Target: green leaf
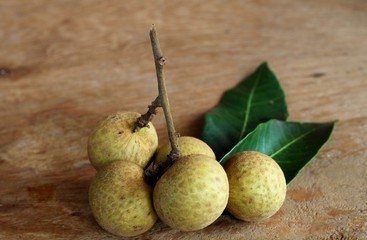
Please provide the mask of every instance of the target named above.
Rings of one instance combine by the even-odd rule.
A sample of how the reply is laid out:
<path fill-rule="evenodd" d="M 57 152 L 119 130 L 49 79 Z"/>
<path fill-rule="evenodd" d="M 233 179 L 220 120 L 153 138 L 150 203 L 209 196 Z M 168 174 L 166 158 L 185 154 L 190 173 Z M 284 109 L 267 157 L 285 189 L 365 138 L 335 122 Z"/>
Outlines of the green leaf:
<path fill-rule="evenodd" d="M 219 104 L 205 115 L 205 125 L 201 137 L 213 150 L 216 154 L 217 158 L 221 158 L 226 153 L 242 139 L 260 123 L 273 119 L 285 120 L 288 115 L 286 102 L 284 93 L 276 77 L 269 68 L 266 62 L 261 64 L 255 72 L 241 82 L 235 87 L 225 92 Z"/>
<path fill-rule="evenodd" d="M 228 153 L 220 161 L 221 165 L 230 157 L 238 152 L 245 151 L 256 151 L 261 152 L 273 158 L 281 167 L 286 178 L 288 184 L 308 162 L 317 154 L 319 150 L 328 140 L 332 132 L 335 122 L 321 123 L 307 123 L 287 122 L 276 120 L 272 120 L 261 124 L 245 138 L 241 141 Z"/>

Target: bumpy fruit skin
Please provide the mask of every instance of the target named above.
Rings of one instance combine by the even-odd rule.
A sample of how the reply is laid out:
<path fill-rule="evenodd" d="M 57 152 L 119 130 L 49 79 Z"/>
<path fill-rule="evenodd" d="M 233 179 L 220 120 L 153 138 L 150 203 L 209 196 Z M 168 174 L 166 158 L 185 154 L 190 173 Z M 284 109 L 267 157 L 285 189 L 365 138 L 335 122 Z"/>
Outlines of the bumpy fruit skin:
<path fill-rule="evenodd" d="M 246 221 L 255 221 L 265 219 L 270 217 L 278 211 L 284 202 L 286 194 L 286 182 L 284 174 L 280 167 L 273 159 L 266 155 L 258 152 L 250 151 L 246 151 L 235 154 L 225 162 L 224 166 L 229 180 L 229 197 L 227 209 L 234 217 Z"/>
<path fill-rule="evenodd" d="M 134 162 L 143 168 L 145 168 L 158 147 L 158 137 L 155 129 L 151 122 L 147 127 L 141 128 L 134 133 L 135 123 L 140 114 L 135 112 L 119 112 L 109 116 L 105 119 L 99 122 L 96 127 L 92 131 L 88 140 L 88 155 L 91 163 L 97 170 L 108 163 L 119 160 Z"/>
<path fill-rule="evenodd" d="M 89 202 L 93 215 L 100 226 L 109 232 L 116 235 L 125 237 L 138 235 L 147 231 L 153 226 L 157 219 L 153 206 L 152 199 L 152 187 L 147 184 L 144 179 L 144 172 L 141 167 L 134 163 L 126 161 L 116 161 L 99 170 L 92 181 L 89 190 Z"/>
<path fill-rule="evenodd" d="M 199 154 L 206 155 L 214 159 L 215 159 L 215 154 L 211 148 L 204 142 L 197 138 L 188 136 L 183 136 L 178 138 L 178 145 L 182 156 L 187 156 L 193 154 Z M 167 157 L 171 150 L 171 146 L 169 142 L 159 148 L 154 162 L 160 166 L 163 166 L 166 161 L 167 161 Z"/>
<path fill-rule="evenodd" d="M 229 189 L 227 176 L 222 166 L 213 158 L 203 155 L 196 154 L 187 156 L 179 159 L 164 173 L 158 181 L 154 189 L 153 196 L 154 207 L 159 218 L 165 223 L 171 227 L 183 231 L 192 231 L 202 229 L 214 222 L 221 214 L 225 208 L 228 200 Z"/>

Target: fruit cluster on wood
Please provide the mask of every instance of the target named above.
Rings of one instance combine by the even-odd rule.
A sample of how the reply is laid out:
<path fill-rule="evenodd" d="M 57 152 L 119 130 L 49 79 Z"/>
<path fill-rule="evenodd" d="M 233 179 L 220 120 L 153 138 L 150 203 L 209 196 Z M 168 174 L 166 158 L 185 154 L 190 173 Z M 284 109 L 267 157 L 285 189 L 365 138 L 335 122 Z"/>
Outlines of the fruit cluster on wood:
<path fill-rule="evenodd" d="M 279 166 L 273 159 L 259 152 L 239 152 L 227 160 L 223 167 L 216 159 L 215 153 L 206 143 L 197 138 L 186 136 L 178 137 L 175 131 L 169 105 L 165 84 L 163 71 L 164 59 L 161 52 L 155 30 L 153 25 L 150 33 L 158 80 L 159 95 L 149 108 L 148 112 L 144 115 L 134 112 L 119 112 L 111 115 L 98 123 L 91 133 L 88 140 L 88 154 L 91 164 L 96 168 L 97 173 L 91 183 L 89 191 L 89 201 L 92 212 L 99 225 L 109 232 L 119 236 L 135 236 L 146 232 L 154 225 L 158 218 L 169 226 L 182 231 L 193 231 L 203 229 L 217 220 L 226 208 L 236 218 L 247 221 L 255 221 L 270 217 L 280 208 L 284 201 L 286 193 L 286 182 L 284 174 Z M 151 121 L 157 107 L 162 107 L 164 111 L 170 142 L 165 144 L 158 151 L 158 137 L 155 129 Z"/>

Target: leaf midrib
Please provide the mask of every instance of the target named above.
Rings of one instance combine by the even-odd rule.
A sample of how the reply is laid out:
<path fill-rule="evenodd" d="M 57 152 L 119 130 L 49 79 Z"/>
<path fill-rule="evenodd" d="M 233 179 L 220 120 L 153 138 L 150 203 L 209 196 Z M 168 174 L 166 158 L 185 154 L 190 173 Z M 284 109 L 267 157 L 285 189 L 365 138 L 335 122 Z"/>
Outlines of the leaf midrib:
<path fill-rule="evenodd" d="M 274 153 L 270 155 L 271 158 L 275 158 L 273 157 L 275 156 L 282 151 L 298 141 L 314 131 L 316 129 L 314 129 L 310 130 L 310 131 L 303 134 L 293 140 L 279 149 Z"/>
<path fill-rule="evenodd" d="M 257 77 L 256 77 L 254 86 L 250 93 L 248 102 L 247 103 L 245 114 L 245 120 L 241 130 L 241 133 L 239 138 L 238 141 L 242 140 L 242 139 L 244 136 L 245 131 L 247 126 L 250 113 L 249 109 L 251 108 L 253 96 L 258 84 L 260 77 L 261 76 L 263 71 L 260 71 Z"/>

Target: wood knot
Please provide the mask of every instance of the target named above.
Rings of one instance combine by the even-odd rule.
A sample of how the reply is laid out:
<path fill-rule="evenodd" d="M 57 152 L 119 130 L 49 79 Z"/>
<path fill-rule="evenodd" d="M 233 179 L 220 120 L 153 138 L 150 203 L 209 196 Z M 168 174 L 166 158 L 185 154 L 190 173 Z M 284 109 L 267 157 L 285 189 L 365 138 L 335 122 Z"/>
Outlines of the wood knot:
<path fill-rule="evenodd" d="M 0 67 L 0 77 L 4 77 L 8 75 L 10 75 L 11 71 L 9 68 L 4 67 Z"/>
<path fill-rule="evenodd" d="M 319 78 L 324 76 L 327 74 L 320 72 L 316 72 L 312 74 L 311 73 L 311 77 L 315 78 Z"/>

